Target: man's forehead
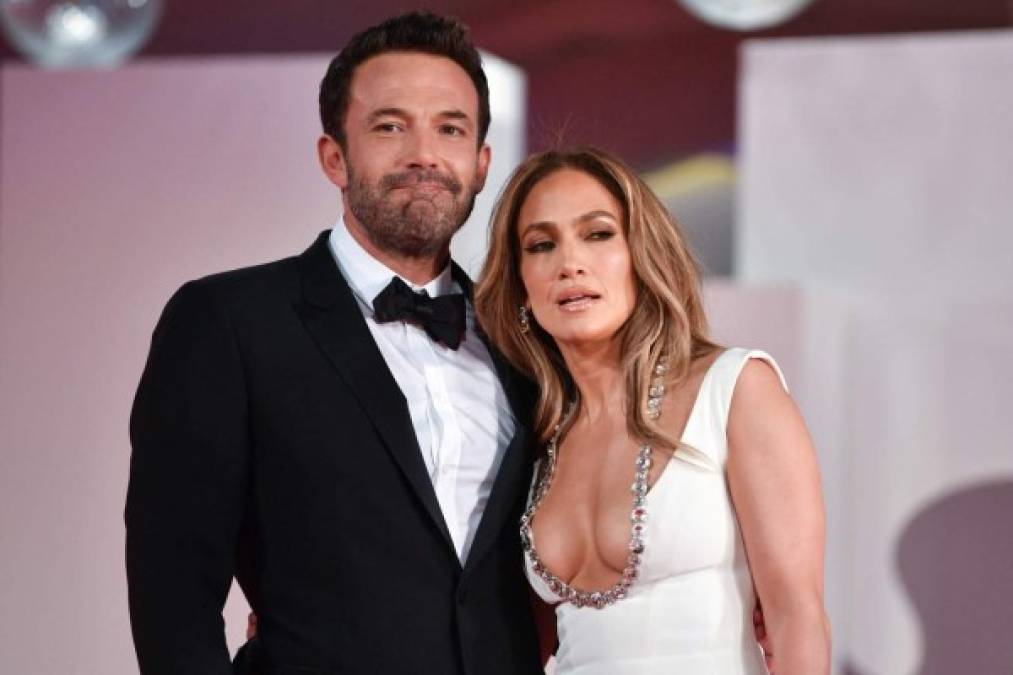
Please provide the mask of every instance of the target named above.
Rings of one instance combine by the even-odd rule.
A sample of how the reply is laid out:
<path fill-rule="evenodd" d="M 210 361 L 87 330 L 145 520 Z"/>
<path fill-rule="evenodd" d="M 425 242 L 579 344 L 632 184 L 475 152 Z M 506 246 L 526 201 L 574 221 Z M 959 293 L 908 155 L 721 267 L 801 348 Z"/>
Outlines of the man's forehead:
<path fill-rule="evenodd" d="M 370 108 L 409 108 L 413 105 L 436 105 L 449 109 L 458 108 L 470 116 L 476 114 L 478 103 L 478 95 L 474 84 L 465 70 L 454 61 L 446 57 L 421 53 L 401 52 L 389 52 L 370 58 L 355 69 L 350 88 L 350 100 Z"/>

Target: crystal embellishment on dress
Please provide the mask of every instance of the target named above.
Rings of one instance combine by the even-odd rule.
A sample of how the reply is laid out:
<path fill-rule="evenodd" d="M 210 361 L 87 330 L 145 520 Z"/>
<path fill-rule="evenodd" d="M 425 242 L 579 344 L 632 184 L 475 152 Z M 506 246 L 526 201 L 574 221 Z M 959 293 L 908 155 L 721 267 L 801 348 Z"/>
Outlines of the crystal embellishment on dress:
<path fill-rule="evenodd" d="M 602 609 L 626 597 L 628 590 L 638 577 L 641 559 L 646 547 L 645 538 L 647 516 L 646 497 L 648 490 L 648 474 L 651 464 L 651 446 L 645 443 L 639 448 L 635 464 L 635 474 L 631 489 L 633 500 L 630 518 L 631 530 L 626 563 L 619 580 L 609 589 L 602 591 L 585 591 L 574 588 L 551 572 L 540 560 L 534 547 L 531 529 L 531 521 L 540 503 L 548 491 L 555 473 L 559 440 L 563 424 L 555 426 L 553 435 L 546 449 L 547 463 L 540 477 L 533 497 L 521 519 L 520 533 L 522 546 L 531 563 L 531 568 L 563 602 L 569 602 L 579 608 L 586 607 Z M 655 420 L 660 414 L 660 404 L 665 392 L 664 376 L 667 371 L 666 361 L 663 357 L 655 368 L 647 403 L 648 415 Z M 576 407 L 571 404 L 564 421 L 568 421 Z"/>

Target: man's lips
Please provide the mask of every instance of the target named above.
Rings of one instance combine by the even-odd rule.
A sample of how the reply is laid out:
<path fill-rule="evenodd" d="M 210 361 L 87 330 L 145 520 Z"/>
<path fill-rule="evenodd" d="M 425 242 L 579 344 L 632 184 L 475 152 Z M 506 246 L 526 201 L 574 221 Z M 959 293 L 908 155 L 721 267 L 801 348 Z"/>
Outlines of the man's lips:
<path fill-rule="evenodd" d="M 416 171 L 411 171 L 385 176 L 382 180 L 382 185 L 390 190 L 401 189 L 423 192 L 431 192 L 444 191 L 456 194 L 461 191 L 461 183 L 453 178 L 435 171 L 420 172 Z"/>
<path fill-rule="evenodd" d="M 394 186 L 394 189 L 405 189 L 421 191 L 449 191 L 449 188 L 443 183 L 436 181 L 421 181 L 417 182 L 410 182 Z"/>

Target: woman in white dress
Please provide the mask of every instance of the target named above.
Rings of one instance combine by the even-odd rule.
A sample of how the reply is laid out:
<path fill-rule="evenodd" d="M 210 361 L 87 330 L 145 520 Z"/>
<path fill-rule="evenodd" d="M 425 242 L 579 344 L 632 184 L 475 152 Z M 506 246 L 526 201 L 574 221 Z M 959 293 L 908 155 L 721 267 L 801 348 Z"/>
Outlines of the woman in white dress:
<path fill-rule="evenodd" d="M 708 339 L 695 264 L 680 230 L 648 187 L 626 165 L 600 150 L 579 149 L 535 154 L 516 170 L 501 196 L 493 217 L 490 252 L 474 298 L 482 326 L 494 344 L 541 387 L 534 423 L 544 448 L 521 527 L 529 582 L 538 596 L 555 607 L 558 638 L 556 675 L 753 675 L 767 672 L 751 621 L 758 599 L 779 675 L 817 675 L 829 672 L 829 631 L 823 604 L 824 514 L 814 450 L 802 419 L 772 358 L 763 352 L 720 347 Z"/>

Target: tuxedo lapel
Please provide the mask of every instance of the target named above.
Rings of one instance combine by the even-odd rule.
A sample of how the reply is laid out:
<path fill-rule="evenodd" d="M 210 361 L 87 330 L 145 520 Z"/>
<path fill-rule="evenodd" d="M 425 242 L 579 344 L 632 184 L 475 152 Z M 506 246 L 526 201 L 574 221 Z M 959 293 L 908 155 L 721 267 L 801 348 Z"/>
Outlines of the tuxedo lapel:
<path fill-rule="evenodd" d="M 457 555 L 429 476 L 426 470 L 405 398 L 377 346 L 352 292 L 336 264 L 328 246 L 328 232 L 323 232 L 299 260 L 304 302 L 295 308 L 312 338 L 360 402 L 362 409 L 436 526 L 456 559 Z"/>
<path fill-rule="evenodd" d="M 529 481 L 532 462 L 530 429 L 534 388 L 509 363 L 503 355 L 490 343 L 481 326 L 476 325 L 476 333 L 486 346 L 513 412 L 516 423 L 515 435 L 506 449 L 485 509 L 465 564 L 466 569 L 473 567 L 496 541 L 513 508 L 522 497 Z M 473 284 L 460 267 L 452 262 L 452 273 L 471 303 Z"/>

